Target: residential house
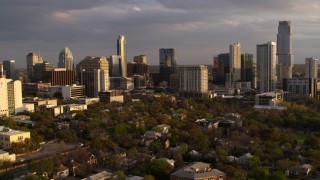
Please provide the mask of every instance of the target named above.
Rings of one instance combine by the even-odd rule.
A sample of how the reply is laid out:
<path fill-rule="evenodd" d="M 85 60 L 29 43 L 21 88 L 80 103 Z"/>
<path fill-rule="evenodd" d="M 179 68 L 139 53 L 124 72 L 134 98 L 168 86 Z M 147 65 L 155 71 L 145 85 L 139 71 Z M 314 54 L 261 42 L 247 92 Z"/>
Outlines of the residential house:
<path fill-rule="evenodd" d="M 69 169 L 63 165 L 61 164 L 56 170 L 54 175 L 54 179 L 63 179 L 67 177 L 68 175 L 69 177 Z"/>
<path fill-rule="evenodd" d="M 217 169 L 212 169 L 210 164 L 201 162 L 195 162 L 180 169 L 176 171 L 170 175 L 170 180 L 201 180 L 199 179 L 206 180 L 227 180 L 227 177 L 225 173 Z"/>
<path fill-rule="evenodd" d="M 255 157 L 249 153 L 247 153 L 239 157 L 238 162 L 239 164 L 244 165 L 247 163 L 247 160 L 253 157 Z"/>

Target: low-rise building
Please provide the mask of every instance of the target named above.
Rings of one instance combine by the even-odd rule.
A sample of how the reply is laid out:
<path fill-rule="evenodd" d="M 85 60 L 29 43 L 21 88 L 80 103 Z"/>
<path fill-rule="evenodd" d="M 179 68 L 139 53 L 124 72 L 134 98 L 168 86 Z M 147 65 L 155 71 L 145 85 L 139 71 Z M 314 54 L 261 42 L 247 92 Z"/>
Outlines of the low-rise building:
<path fill-rule="evenodd" d="M 225 173 L 217 169 L 212 169 L 210 164 L 206 163 L 199 162 L 195 162 L 176 171 L 170 175 L 170 180 L 199 180 L 201 179 L 206 180 L 204 179 L 211 180 L 227 180 L 227 177 Z"/>
<path fill-rule="evenodd" d="M 270 109 L 281 110 L 285 110 L 285 107 L 280 106 L 280 102 L 281 103 L 286 100 L 287 100 L 287 93 L 282 91 L 272 91 L 274 92 L 269 92 L 258 94 L 255 97 L 255 104 L 254 109 L 259 109 L 257 110 L 264 109 Z"/>
<path fill-rule="evenodd" d="M 21 143 L 25 141 L 23 140 L 30 138 L 30 132 L 15 130 L 8 128 L 4 126 L 0 126 L 0 146 L 4 149 L 8 149 L 10 148 L 12 143 L 14 142 Z"/>
<path fill-rule="evenodd" d="M 0 161 L 11 161 L 12 162 L 16 160 L 16 155 L 14 154 L 9 154 L 9 152 L 5 151 L 4 151 L 0 149 Z"/>
<path fill-rule="evenodd" d="M 87 110 L 87 105 L 85 104 L 67 104 L 69 105 L 64 105 L 64 111 L 65 113 L 69 113 L 75 111 L 82 111 Z"/>
<path fill-rule="evenodd" d="M 82 97 L 78 99 L 79 101 L 79 103 L 88 105 L 93 104 L 99 102 L 100 102 L 99 98 L 92 98 Z"/>
<path fill-rule="evenodd" d="M 57 92 L 61 93 L 64 100 L 72 99 L 82 97 L 84 96 L 84 88 L 86 88 L 82 85 L 78 85 L 74 84 L 70 86 L 69 85 L 61 86 L 50 86 L 49 88 L 49 92 L 48 92 L 51 96 L 55 94 Z"/>
<path fill-rule="evenodd" d="M 99 92 L 99 96 L 100 102 L 108 102 L 106 103 L 114 102 L 118 102 L 122 103 L 124 100 L 124 96 L 122 95 L 122 91 L 106 91 L 104 92 Z"/>

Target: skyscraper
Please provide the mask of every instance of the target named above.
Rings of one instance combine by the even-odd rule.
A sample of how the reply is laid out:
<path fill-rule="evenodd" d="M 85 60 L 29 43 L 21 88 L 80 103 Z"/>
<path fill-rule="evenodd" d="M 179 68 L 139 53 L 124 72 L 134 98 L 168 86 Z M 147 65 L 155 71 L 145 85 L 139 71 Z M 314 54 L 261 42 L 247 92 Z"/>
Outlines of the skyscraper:
<path fill-rule="evenodd" d="M 317 78 L 318 74 L 317 68 L 318 64 L 318 59 L 316 59 L 312 57 L 308 58 L 306 58 L 305 61 L 305 78 Z"/>
<path fill-rule="evenodd" d="M 138 55 L 140 56 L 135 56 L 134 59 L 135 64 L 136 63 L 143 64 L 147 64 L 147 56 L 145 55 Z"/>
<path fill-rule="evenodd" d="M 180 67 L 179 69 L 180 87 L 179 85 L 180 95 L 184 96 L 188 96 L 201 97 L 209 92 L 208 91 L 208 70 L 206 66 L 201 65 L 199 66 L 190 66 Z"/>
<path fill-rule="evenodd" d="M 177 68 L 177 60 L 176 51 L 174 48 L 166 49 L 162 49 L 159 49 L 159 53 L 160 71 L 161 81 L 165 81 L 169 83 L 170 85 L 170 75 L 172 74 L 176 74 L 178 73 Z"/>
<path fill-rule="evenodd" d="M 241 76 L 240 78 L 241 61 L 241 45 L 238 41 L 237 43 L 232 44 L 229 46 L 230 54 L 230 59 L 229 57 L 230 63 L 230 71 L 228 72 L 233 73 L 233 82 L 240 80 Z"/>
<path fill-rule="evenodd" d="M 267 42 L 269 43 L 257 45 L 257 61 L 259 80 L 260 89 L 260 93 L 269 92 L 274 91 L 276 88 L 276 79 L 277 81 L 276 72 L 276 42 Z"/>
<path fill-rule="evenodd" d="M 121 56 L 120 67 L 121 77 L 126 77 L 127 75 L 127 55 L 126 44 L 126 40 L 124 35 L 120 35 L 117 40 L 117 55 Z"/>
<path fill-rule="evenodd" d="M 252 77 L 253 73 L 252 75 L 253 58 L 253 54 L 249 54 L 245 53 L 247 54 L 241 54 L 241 81 L 246 82 L 251 81 L 252 79 Z"/>
<path fill-rule="evenodd" d="M 77 66 L 77 73 L 80 81 L 79 81 L 81 85 L 85 85 L 85 92 L 86 96 L 91 97 L 97 97 L 97 96 L 99 92 L 105 90 L 103 89 L 105 87 L 109 85 L 109 78 L 108 73 L 109 75 L 108 68 L 109 70 L 107 58 L 103 57 L 96 57 L 88 56 L 80 62 Z M 103 85 L 102 84 L 103 88 L 101 87 L 101 81 L 105 81 Z"/>
<path fill-rule="evenodd" d="M 3 74 L 6 75 L 6 78 L 13 79 L 15 79 L 15 60 L 5 60 L 7 61 L 3 61 L 3 68 L 5 73 Z"/>
<path fill-rule="evenodd" d="M 46 62 L 42 62 L 44 63 L 38 63 L 33 66 L 33 74 L 32 81 L 35 82 L 39 81 L 43 81 L 44 76 L 47 71 L 51 71 L 54 70 L 54 65 L 52 63 Z"/>
<path fill-rule="evenodd" d="M 43 63 L 43 62 L 42 58 L 35 53 L 30 53 L 26 56 L 27 66 L 27 70 L 28 78 L 31 79 L 33 78 L 33 70 L 34 66 L 33 68 L 34 65 L 39 63 Z"/>
<path fill-rule="evenodd" d="M 277 41 L 277 49 L 278 63 L 279 67 L 278 68 L 278 72 L 277 77 L 278 75 L 278 81 L 281 82 L 283 78 L 292 78 L 293 57 L 292 44 L 292 36 L 291 25 L 291 21 L 280 21 L 279 24 L 278 28 Z"/>
<path fill-rule="evenodd" d="M 74 62 L 72 53 L 68 47 L 66 47 L 60 52 L 59 57 L 58 68 L 66 68 L 66 70 L 74 70 Z"/>
<path fill-rule="evenodd" d="M 109 67 L 109 76 L 112 77 L 122 77 L 121 69 L 121 65 L 122 57 L 119 55 L 111 55 L 109 59 L 108 57 Z"/>

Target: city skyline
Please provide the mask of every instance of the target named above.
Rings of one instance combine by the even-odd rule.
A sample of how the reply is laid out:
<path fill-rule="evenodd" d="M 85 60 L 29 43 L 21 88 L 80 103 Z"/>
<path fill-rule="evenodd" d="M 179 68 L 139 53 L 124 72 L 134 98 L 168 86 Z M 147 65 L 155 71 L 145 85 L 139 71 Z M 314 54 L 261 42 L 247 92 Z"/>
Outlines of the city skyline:
<path fill-rule="evenodd" d="M 114 41 L 118 35 L 125 34 L 127 39 L 128 63 L 132 60 L 135 55 L 146 54 L 151 65 L 158 65 L 158 48 L 177 48 L 178 64 L 211 64 L 213 56 L 222 53 L 228 52 L 228 44 L 237 41 L 241 42 L 242 52 L 255 54 L 255 45 L 270 41 L 276 41 L 278 21 L 291 20 L 293 28 L 293 50 L 296 64 L 303 64 L 306 57 L 319 57 L 317 49 L 320 45 L 318 32 L 319 28 L 319 12 L 320 3 L 314 0 L 308 0 L 302 4 L 297 0 L 290 1 L 286 0 L 279 2 L 273 1 L 263 2 L 239 1 L 230 0 L 225 2 L 215 1 L 170 0 L 118 1 L 113 0 L 107 1 L 88 1 L 81 0 L 76 3 L 72 0 L 67 2 L 63 1 L 46 1 L 32 0 L 22 3 L 8 1 L 1 4 L 0 11 L 0 18 L 3 23 L 0 33 L 0 60 L 15 59 L 17 67 L 25 67 L 25 57 L 28 53 L 40 51 L 43 59 L 57 65 L 60 50 L 65 46 L 71 47 L 76 64 L 86 56 L 103 56 L 108 57 L 116 53 L 116 45 Z"/>

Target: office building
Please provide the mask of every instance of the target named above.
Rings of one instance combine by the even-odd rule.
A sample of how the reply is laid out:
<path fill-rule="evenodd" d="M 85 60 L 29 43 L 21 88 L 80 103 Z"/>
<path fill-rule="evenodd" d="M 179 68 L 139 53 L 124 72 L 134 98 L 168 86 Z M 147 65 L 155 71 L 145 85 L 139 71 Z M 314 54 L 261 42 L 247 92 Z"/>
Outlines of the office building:
<path fill-rule="evenodd" d="M 283 78 L 292 78 L 293 57 L 292 44 L 292 38 L 291 21 L 280 21 L 279 24 L 278 28 L 277 41 L 277 49 L 278 63 L 279 67 L 278 68 L 278 72 L 277 77 L 278 75 L 278 81 L 281 82 Z"/>
<path fill-rule="evenodd" d="M 222 53 L 224 54 L 220 54 L 216 57 L 214 57 L 213 63 L 212 76 L 213 80 L 213 84 L 222 85 L 224 85 L 226 82 L 226 74 L 230 72 L 230 68 L 229 55 L 230 57 L 229 53 Z"/>
<path fill-rule="evenodd" d="M 43 81 L 45 73 L 49 71 L 55 70 L 54 69 L 54 65 L 52 63 L 46 62 L 42 62 L 44 63 L 38 63 L 33 66 L 33 75 L 32 82 L 34 82 Z"/>
<path fill-rule="evenodd" d="M 127 55 L 126 44 L 126 40 L 124 35 L 120 35 L 117 40 L 117 55 L 121 56 L 121 59 L 119 64 L 120 68 L 120 71 L 121 77 L 126 77 L 127 75 Z"/>
<path fill-rule="evenodd" d="M 5 77 L 6 75 L 6 78 L 12 79 L 16 79 L 15 72 L 15 60 L 5 60 L 7 61 L 3 61 L 3 68 L 4 72 L 3 70 Z"/>
<path fill-rule="evenodd" d="M 318 74 L 318 59 L 316 59 L 312 57 L 308 58 L 306 58 L 305 61 L 305 77 L 308 78 L 317 78 Z"/>
<path fill-rule="evenodd" d="M 79 81 L 81 85 L 85 85 L 85 95 L 89 97 L 96 97 L 98 96 L 98 92 L 101 91 L 101 81 L 104 81 L 104 85 L 103 83 L 102 86 L 107 88 L 108 84 L 107 80 L 109 76 L 108 75 L 108 70 L 109 68 L 107 59 L 104 57 L 96 57 L 88 56 L 80 62 L 77 66 L 77 71 L 79 79 Z"/>
<path fill-rule="evenodd" d="M 287 92 L 288 92 L 288 96 L 287 96 L 289 100 L 296 100 L 304 98 L 314 98 L 316 97 L 317 87 L 317 79 L 315 78 L 286 78 L 284 79 L 283 80 L 283 90 Z"/>
<path fill-rule="evenodd" d="M 170 49 L 165 49 L 161 48 L 163 49 L 159 49 L 159 53 L 160 71 L 161 81 L 165 81 L 166 82 L 170 85 L 170 75 L 173 74 L 177 74 L 178 72 L 177 65 L 177 61 L 176 50 L 172 48 Z"/>
<path fill-rule="evenodd" d="M 244 82 L 251 82 L 252 88 L 256 88 L 256 62 L 254 58 L 253 59 L 253 54 L 249 54 L 245 53 L 246 54 L 241 54 L 241 81 Z"/>
<path fill-rule="evenodd" d="M 120 90 L 118 89 L 125 90 L 133 90 L 134 88 L 134 79 L 131 77 L 110 77 L 110 90 Z"/>
<path fill-rule="evenodd" d="M 35 97 L 39 95 L 42 95 L 47 94 L 48 90 L 48 88 L 52 85 L 49 83 L 44 83 L 40 82 L 38 83 L 23 83 L 22 87 L 23 89 L 23 94 L 24 98 L 26 96 L 31 96 Z"/>
<path fill-rule="evenodd" d="M 274 91 L 270 92 L 267 92 L 255 95 L 255 102 L 254 109 L 259 110 L 279 110 L 281 111 L 286 110 L 286 107 L 281 106 L 281 104 L 282 102 L 287 100 L 287 93 L 283 91 Z"/>
<path fill-rule="evenodd" d="M 74 70 L 74 64 L 73 55 L 69 48 L 67 47 L 66 47 L 60 52 L 59 57 L 58 68 L 65 68 L 67 70 Z"/>
<path fill-rule="evenodd" d="M 109 76 L 112 77 L 122 77 L 121 72 L 121 68 L 120 63 L 121 65 L 121 59 L 122 57 L 118 55 L 114 55 L 110 56 L 108 60 L 109 64 Z"/>
<path fill-rule="evenodd" d="M 72 84 L 74 85 L 68 86 L 70 85 L 60 86 L 50 86 L 48 92 L 51 96 L 55 94 L 56 92 L 60 92 L 62 95 L 63 99 L 68 100 L 66 99 L 71 99 L 83 97 L 84 95 L 84 86 L 80 85 Z"/>
<path fill-rule="evenodd" d="M 196 162 L 179 169 L 171 174 L 170 175 L 170 180 L 201 180 L 199 179 L 206 180 L 226 180 L 228 179 L 225 173 L 217 169 L 213 169 L 210 164 L 201 162 Z"/>
<path fill-rule="evenodd" d="M 26 139 L 30 139 L 30 132 L 15 130 L 8 128 L 4 126 L 0 126 L 0 145 L 2 149 L 8 149 L 11 147 L 12 143 L 23 143 Z"/>
<path fill-rule="evenodd" d="M 99 98 L 100 102 L 105 102 L 109 103 L 114 102 L 118 102 L 122 103 L 124 101 L 124 97 L 122 93 L 122 91 L 118 91 L 114 90 L 113 91 L 109 91 L 101 92 L 99 94 Z"/>
<path fill-rule="evenodd" d="M 277 79 L 276 72 L 276 42 L 267 42 L 269 43 L 257 45 L 257 63 L 259 79 L 260 93 L 269 92 L 274 91 L 276 88 L 276 83 Z"/>
<path fill-rule="evenodd" d="M 149 76 L 149 66 L 148 64 L 133 62 L 129 62 L 127 65 L 127 69 L 128 77 L 131 77 L 135 75 L 148 76 Z"/>
<path fill-rule="evenodd" d="M 45 83 L 50 83 L 52 87 L 53 86 L 61 85 L 62 86 L 67 85 L 71 85 L 76 84 L 76 72 L 73 70 L 68 70 L 65 68 L 54 68 L 53 70 L 49 71 L 45 71 L 43 75 L 42 82 Z"/>
<path fill-rule="evenodd" d="M 27 70 L 28 78 L 31 79 L 33 78 L 33 71 L 34 65 L 39 63 L 43 63 L 43 62 L 42 58 L 35 53 L 30 53 L 26 56 L 27 66 Z"/>
<path fill-rule="evenodd" d="M 138 55 L 140 56 L 135 56 L 134 58 L 134 62 L 140 64 L 147 64 L 147 56 L 145 55 Z"/>
<path fill-rule="evenodd" d="M 188 66 L 180 67 L 179 70 L 179 75 L 180 81 L 179 80 L 180 87 L 179 85 L 180 95 L 182 96 L 186 96 L 201 97 L 207 95 L 208 91 L 208 70 L 206 66 L 201 65 L 199 66 Z"/>

